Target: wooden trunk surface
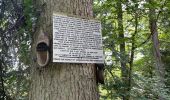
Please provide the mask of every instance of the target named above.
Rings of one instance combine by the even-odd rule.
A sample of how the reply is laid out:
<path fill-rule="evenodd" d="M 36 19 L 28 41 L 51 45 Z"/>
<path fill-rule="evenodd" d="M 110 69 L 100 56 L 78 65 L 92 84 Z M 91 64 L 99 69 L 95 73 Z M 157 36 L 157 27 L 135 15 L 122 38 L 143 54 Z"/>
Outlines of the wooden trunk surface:
<path fill-rule="evenodd" d="M 61 63 L 51 63 L 47 66 L 42 68 L 38 68 L 38 66 L 37 62 L 34 62 L 32 68 L 32 73 L 31 86 L 29 96 L 29 100 L 98 100 L 98 91 L 96 81 L 96 69 L 94 65 L 95 64 L 72 64 L 66 63 L 68 64 Z M 36 32 L 35 31 L 33 39 L 32 48 L 33 55 L 35 58 L 35 46 L 37 42 L 38 35 L 40 34 L 40 30 L 41 30 L 45 33 L 52 39 L 52 15 L 54 12 L 59 13 L 63 13 L 67 14 L 80 16 L 91 17 L 93 16 L 92 7 L 92 0 L 34 0 L 34 6 L 38 9 L 40 9 L 41 13 L 38 24 Z M 52 62 L 52 58 L 51 61 Z"/>

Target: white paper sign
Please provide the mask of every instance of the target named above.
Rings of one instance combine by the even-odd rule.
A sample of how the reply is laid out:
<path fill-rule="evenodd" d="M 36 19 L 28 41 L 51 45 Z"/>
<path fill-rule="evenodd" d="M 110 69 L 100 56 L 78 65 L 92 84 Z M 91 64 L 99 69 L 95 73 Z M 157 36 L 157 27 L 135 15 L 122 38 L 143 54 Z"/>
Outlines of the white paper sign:
<path fill-rule="evenodd" d="M 101 28 L 101 24 L 99 21 L 93 20 L 84 19 L 72 17 L 64 16 L 66 15 L 61 15 L 53 14 L 53 62 L 75 63 L 104 63 L 104 58 L 103 54 L 102 41 Z"/>

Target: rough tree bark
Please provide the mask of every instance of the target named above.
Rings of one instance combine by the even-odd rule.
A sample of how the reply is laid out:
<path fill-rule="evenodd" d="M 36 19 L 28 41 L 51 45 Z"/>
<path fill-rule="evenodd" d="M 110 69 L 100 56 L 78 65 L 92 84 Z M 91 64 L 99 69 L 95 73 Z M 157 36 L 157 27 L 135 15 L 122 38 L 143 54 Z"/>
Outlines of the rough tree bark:
<path fill-rule="evenodd" d="M 29 100 L 98 100 L 98 91 L 96 81 L 96 69 L 93 64 L 85 64 L 55 63 L 50 63 L 49 65 L 42 68 L 38 68 L 37 69 L 38 65 L 35 61 L 32 67 L 32 72 L 31 87 L 29 95 Z M 37 8 L 41 8 L 41 13 L 38 24 L 37 29 L 33 37 L 33 41 L 32 46 L 33 55 L 35 58 L 35 45 L 37 42 L 37 38 L 40 32 L 41 28 L 45 34 L 46 33 L 52 40 L 52 16 L 53 12 L 58 12 L 73 15 L 83 16 L 88 17 L 93 17 L 92 6 L 93 1 L 91 0 L 34 0 L 34 6 Z"/>

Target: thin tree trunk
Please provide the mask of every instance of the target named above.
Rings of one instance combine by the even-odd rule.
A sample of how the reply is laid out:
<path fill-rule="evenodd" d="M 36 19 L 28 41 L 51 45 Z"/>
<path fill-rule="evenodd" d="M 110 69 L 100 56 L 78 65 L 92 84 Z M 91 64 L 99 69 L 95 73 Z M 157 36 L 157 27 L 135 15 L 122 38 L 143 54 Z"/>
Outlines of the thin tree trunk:
<path fill-rule="evenodd" d="M 157 18 L 155 13 L 156 13 L 154 8 L 152 7 L 150 7 L 149 12 L 149 17 L 150 31 L 152 35 L 153 48 L 154 50 L 153 49 L 155 61 L 156 66 L 155 64 L 156 75 L 159 77 L 159 81 L 161 81 L 157 83 L 160 84 L 157 86 L 164 86 L 164 80 L 165 72 L 163 64 L 161 58 L 161 56 L 159 44 L 158 32 L 157 27 Z M 159 95 L 159 100 L 164 100 L 164 99 L 163 97 Z M 149 0 L 149 3 L 151 4 L 155 1 Z"/>
<path fill-rule="evenodd" d="M 99 99 L 98 95 L 98 91 L 96 81 L 96 69 L 93 64 L 85 64 L 55 63 L 51 63 L 43 68 L 37 68 L 38 66 L 36 62 L 35 62 L 32 67 L 32 76 L 31 87 L 29 96 L 29 100 L 97 100 Z M 91 0 L 37 0 L 33 2 L 36 8 L 37 7 L 42 8 L 42 10 L 38 25 L 39 25 L 35 35 L 34 36 L 32 47 L 33 54 L 35 55 L 35 45 L 37 41 L 37 35 L 38 37 L 40 30 L 39 26 L 40 27 L 42 28 L 43 32 L 47 33 L 51 40 L 52 38 L 52 16 L 53 12 L 65 13 L 68 14 L 82 16 L 89 17 L 93 17 L 92 6 L 93 1 Z"/>
<path fill-rule="evenodd" d="M 121 57 L 120 55 L 121 61 L 120 59 L 121 68 L 122 78 L 124 86 L 123 89 L 124 87 L 123 92 L 124 92 L 122 96 L 123 100 L 127 100 L 129 99 L 128 84 L 128 79 L 129 81 L 128 76 L 128 72 L 126 64 L 126 61 L 125 54 L 126 56 L 125 51 L 125 43 L 124 38 L 123 23 L 123 17 L 122 4 L 122 0 L 118 0 L 117 3 L 117 12 L 118 26 L 119 38 L 121 41 L 119 48 L 120 49 Z"/>
<path fill-rule="evenodd" d="M 154 55 L 156 66 L 156 70 L 158 74 L 159 74 L 162 79 L 164 78 L 164 73 L 165 71 L 164 70 L 163 63 L 162 63 L 160 50 L 159 47 L 160 49 L 159 44 L 158 33 L 157 28 L 157 24 L 156 20 L 153 20 L 152 16 L 150 19 L 150 30 L 152 35 L 152 39 L 154 51 Z M 150 10 L 150 14 L 153 14 L 155 11 L 156 10 Z"/>
<path fill-rule="evenodd" d="M 135 2 L 135 10 L 136 8 L 135 13 L 135 31 L 133 35 L 132 36 L 132 43 L 131 52 L 129 66 L 130 67 L 129 70 L 129 93 L 131 91 L 132 85 L 132 79 L 133 65 L 134 60 L 135 46 L 135 37 L 138 31 L 138 12 L 137 14 L 138 5 L 136 1 L 137 0 L 135 0 L 134 4 Z"/>

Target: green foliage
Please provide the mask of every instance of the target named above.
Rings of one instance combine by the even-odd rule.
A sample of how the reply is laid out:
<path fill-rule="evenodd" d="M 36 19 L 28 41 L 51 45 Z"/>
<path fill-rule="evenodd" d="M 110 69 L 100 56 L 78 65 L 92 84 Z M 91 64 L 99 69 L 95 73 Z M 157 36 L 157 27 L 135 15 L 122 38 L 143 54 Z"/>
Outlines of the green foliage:
<path fill-rule="evenodd" d="M 102 33 L 103 37 L 104 49 L 106 53 L 106 57 L 105 63 L 106 61 L 105 80 L 105 85 L 100 86 L 101 96 L 101 100 L 117 100 L 122 99 L 123 95 L 128 95 L 121 91 L 129 85 L 122 81 L 120 59 L 121 57 L 125 57 L 128 67 L 132 67 L 128 65 L 131 60 L 131 57 L 132 43 L 134 43 L 135 47 L 134 53 L 132 73 L 131 72 L 132 77 L 130 95 L 130 100 L 158 100 L 158 95 L 161 96 L 167 100 L 169 100 L 169 77 L 169 63 L 170 59 L 168 52 L 170 50 L 169 45 L 169 40 L 170 36 L 168 33 L 170 32 L 169 23 L 169 13 L 170 5 L 169 7 L 170 2 L 168 0 L 164 0 L 160 1 L 152 0 L 151 4 L 145 1 L 137 0 L 127 1 L 129 0 L 122 1 L 123 16 L 123 20 L 124 32 L 125 38 L 120 39 L 118 36 L 117 9 L 116 3 L 119 1 L 115 0 L 95 0 L 94 5 L 94 14 L 97 18 L 101 20 L 102 24 Z M 164 52 L 162 52 L 162 58 L 166 72 L 165 81 L 166 79 L 166 86 L 157 83 L 160 81 L 159 76 L 156 75 L 155 70 L 155 63 L 153 55 L 153 49 L 151 39 L 150 29 L 149 22 L 149 13 L 148 11 L 150 7 L 156 9 L 156 16 L 154 16 L 157 20 L 159 37 L 160 43 L 160 50 Z M 126 42 L 126 54 L 122 55 L 119 50 L 119 46 L 122 42 Z M 134 30 L 137 25 L 137 32 Z M 135 19 L 137 18 L 138 25 Z"/>
<path fill-rule="evenodd" d="M 32 5 L 32 0 L 1 0 L 0 3 L 0 32 L 1 46 L 0 44 L 1 49 L 0 54 L 1 58 L 0 61 L 2 69 L 0 72 L 2 72 L 1 80 L 0 84 L 3 80 L 4 87 L 2 87 L 5 94 L 2 97 L 2 99 L 8 99 L 6 100 L 14 99 L 19 100 L 28 99 L 29 78 L 29 67 L 31 63 L 30 60 L 30 52 L 32 33 L 31 35 L 33 19 L 32 21 L 33 14 Z M 2 86 L 1 83 L 0 86 Z"/>

